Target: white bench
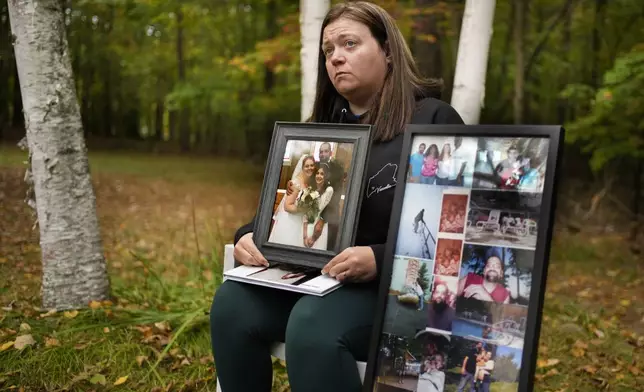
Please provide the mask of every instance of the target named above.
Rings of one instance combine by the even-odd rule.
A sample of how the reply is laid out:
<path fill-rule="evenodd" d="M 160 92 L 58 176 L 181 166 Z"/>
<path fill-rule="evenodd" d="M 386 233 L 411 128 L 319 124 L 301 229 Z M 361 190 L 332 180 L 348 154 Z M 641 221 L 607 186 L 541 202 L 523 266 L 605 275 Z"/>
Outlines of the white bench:
<path fill-rule="evenodd" d="M 224 251 L 224 259 L 223 272 L 233 268 L 235 264 L 233 254 L 234 248 L 234 244 L 226 244 Z M 273 346 L 271 350 L 271 355 L 285 361 L 285 344 L 280 342 L 276 342 Z M 361 379 L 364 380 L 364 378 L 366 367 L 366 362 L 356 362 L 357 366 Z M 219 384 L 219 382 L 217 379 L 217 392 L 223 392 Z"/>

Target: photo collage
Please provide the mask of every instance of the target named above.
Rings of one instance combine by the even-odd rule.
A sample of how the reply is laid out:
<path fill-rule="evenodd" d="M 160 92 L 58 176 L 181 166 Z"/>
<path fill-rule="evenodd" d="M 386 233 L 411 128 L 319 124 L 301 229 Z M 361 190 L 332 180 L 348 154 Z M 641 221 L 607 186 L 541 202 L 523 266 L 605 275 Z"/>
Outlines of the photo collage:
<path fill-rule="evenodd" d="M 532 281 L 532 274 L 549 142 L 547 138 L 494 138 L 421 136 L 414 137 L 409 163 L 391 277 L 377 362 L 375 391 L 458 392 L 517 391 Z"/>

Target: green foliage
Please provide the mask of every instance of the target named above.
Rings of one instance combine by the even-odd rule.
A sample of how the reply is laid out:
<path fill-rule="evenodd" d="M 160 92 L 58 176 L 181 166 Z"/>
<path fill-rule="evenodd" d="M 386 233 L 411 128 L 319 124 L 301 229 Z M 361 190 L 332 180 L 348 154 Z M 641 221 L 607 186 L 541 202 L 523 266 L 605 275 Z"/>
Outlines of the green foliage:
<path fill-rule="evenodd" d="M 420 266 L 418 275 L 417 282 L 423 290 L 425 292 L 429 289 L 429 285 L 430 285 L 429 279 L 430 273 L 426 264 L 421 262 L 421 266 Z"/>
<path fill-rule="evenodd" d="M 644 159 L 644 86 L 644 45 L 639 45 L 634 47 L 632 51 L 622 55 L 616 59 L 613 67 L 604 74 L 602 86 L 595 92 L 592 100 L 588 103 L 589 109 L 587 114 L 576 119 L 573 123 L 568 125 L 569 133 L 568 142 L 580 142 L 585 151 L 591 153 L 591 167 L 595 170 L 599 170 L 608 163 L 620 158 L 635 159 Z M 579 106 L 583 106 L 592 90 L 589 86 L 573 85 L 564 91 L 564 96 L 577 100 Z"/>

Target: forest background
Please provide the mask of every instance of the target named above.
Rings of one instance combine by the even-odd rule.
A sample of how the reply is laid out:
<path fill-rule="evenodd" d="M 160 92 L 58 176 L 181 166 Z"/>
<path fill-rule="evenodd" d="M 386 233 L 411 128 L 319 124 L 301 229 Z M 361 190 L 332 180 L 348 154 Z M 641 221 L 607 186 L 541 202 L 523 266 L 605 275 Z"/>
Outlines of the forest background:
<path fill-rule="evenodd" d="M 3 278 L 0 282 L 0 344 L 11 341 L 21 328 L 31 328 L 41 351 L 0 350 L 0 387 L 70 388 L 89 383 L 99 389 L 105 382 L 98 375 L 116 380 L 128 374 L 145 390 L 151 385 L 211 388 L 212 366 L 205 320 L 200 323 L 185 308 L 203 310 L 220 280 L 222 245 L 231 241 L 234 229 L 251 217 L 255 208 L 274 121 L 300 121 L 301 86 L 299 0 L 65 1 L 64 11 L 75 83 L 98 201 L 98 212 L 117 309 L 97 304 L 91 314 L 62 318 L 55 326 L 49 325 L 38 299 L 40 266 L 37 230 L 32 230 L 33 215 L 24 202 L 24 153 L 15 146 L 26 132 L 6 0 L 0 2 L 0 272 Z M 640 0 L 529 0 L 497 1 L 486 78 L 486 91 L 480 124 L 564 124 L 567 135 L 538 374 L 539 388 L 552 391 L 562 388 L 628 387 L 643 382 L 644 310 L 637 300 L 641 299 L 643 230 L 644 92 L 644 3 Z M 396 17 L 424 75 L 444 78 L 444 100 L 450 102 L 465 0 L 376 0 Z M 127 320 L 141 336 L 110 322 L 109 314 L 129 309 L 137 314 Z M 109 352 L 108 358 L 127 359 L 128 366 L 97 360 Z M 67 326 L 75 338 L 66 338 L 55 331 Z M 286 379 L 277 377 L 276 388 L 289 388 Z M 35 375 L 31 382 L 19 374 Z"/>

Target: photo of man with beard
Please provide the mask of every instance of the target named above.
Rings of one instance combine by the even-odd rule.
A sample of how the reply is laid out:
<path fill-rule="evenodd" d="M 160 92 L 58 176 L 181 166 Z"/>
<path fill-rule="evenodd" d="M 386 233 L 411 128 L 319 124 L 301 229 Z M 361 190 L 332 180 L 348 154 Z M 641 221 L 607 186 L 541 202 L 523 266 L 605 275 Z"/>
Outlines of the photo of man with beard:
<path fill-rule="evenodd" d="M 461 275 L 458 286 L 458 297 L 477 299 L 483 301 L 488 301 L 505 304 L 510 303 L 510 291 L 505 286 L 504 264 L 502 255 L 498 254 L 495 248 L 489 248 L 484 260 L 484 267 L 481 275 L 474 272 L 469 272 L 465 275 Z"/>
<path fill-rule="evenodd" d="M 427 327 L 438 330 L 451 331 L 453 321 L 455 316 L 456 278 L 435 276 L 431 302 L 428 307 L 428 318 Z"/>

